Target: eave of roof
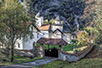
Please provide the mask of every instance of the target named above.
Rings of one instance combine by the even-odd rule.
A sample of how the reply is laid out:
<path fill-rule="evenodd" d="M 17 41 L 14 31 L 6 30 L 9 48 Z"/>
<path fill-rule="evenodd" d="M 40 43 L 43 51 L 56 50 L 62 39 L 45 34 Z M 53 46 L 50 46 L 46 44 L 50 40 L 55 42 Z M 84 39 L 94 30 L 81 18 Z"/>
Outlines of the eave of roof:
<path fill-rule="evenodd" d="M 40 31 L 35 24 L 32 23 L 32 24 L 37 30 L 37 31 L 41 32 Z"/>
<path fill-rule="evenodd" d="M 48 38 L 40 38 L 37 42 L 37 43 L 42 44 L 55 45 L 62 45 L 67 46 L 65 45 L 69 44 L 62 39 L 60 39 Z"/>

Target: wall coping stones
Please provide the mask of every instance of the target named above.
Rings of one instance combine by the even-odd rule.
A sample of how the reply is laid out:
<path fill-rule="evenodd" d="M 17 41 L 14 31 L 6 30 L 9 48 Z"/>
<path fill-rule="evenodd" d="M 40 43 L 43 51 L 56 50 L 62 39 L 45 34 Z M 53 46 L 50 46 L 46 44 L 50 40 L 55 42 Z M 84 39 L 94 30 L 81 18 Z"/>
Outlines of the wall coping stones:
<path fill-rule="evenodd" d="M 65 52 L 60 49 L 59 52 L 61 52 L 61 53 L 70 55 L 79 56 L 86 52 L 89 48 L 93 48 L 93 45 L 89 45 L 91 46 L 87 46 L 87 48 L 86 48 L 80 52 L 76 54 L 75 53 L 71 53 Z"/>
<path fill-rule="evenodd" d="M 93 47 L 95 45 L 88 45 L 90 46 L 86 46 L 88 47 L 86 48 L 80 52 L 76 54 L 72 53 L 68 53 L 61 50 L 59 50 L 59 58 L 58 56 L 59 60 L 68 61 L 77 61 L 83 58 L 84 56 L 85 58 L 85 55 L 89 53 Z"/>

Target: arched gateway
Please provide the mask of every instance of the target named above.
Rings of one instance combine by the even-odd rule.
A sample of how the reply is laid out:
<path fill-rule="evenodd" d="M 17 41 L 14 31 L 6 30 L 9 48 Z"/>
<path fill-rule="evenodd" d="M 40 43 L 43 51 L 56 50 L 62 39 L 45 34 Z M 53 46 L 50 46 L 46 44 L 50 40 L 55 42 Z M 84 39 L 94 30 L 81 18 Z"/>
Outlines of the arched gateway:
<path fill-rule="evenodd" d="M 63 39 L 59 39 L 49 38 L 41 38 L 36 42 L 42 45 L 44 45 L 45 48 L 45 45 L 47 45 L 47 49 L 44 48 L 44 52 L 44 56 L 54 57 L 58 57 L 58 50 L 62 49 L 63 44 L 65 47 L 67 44 Z M 55 47 L 51 48 L 49 48 L 53 45 Z M 58 47 L 60 48 L 56 48 L 56 46 Z"/>

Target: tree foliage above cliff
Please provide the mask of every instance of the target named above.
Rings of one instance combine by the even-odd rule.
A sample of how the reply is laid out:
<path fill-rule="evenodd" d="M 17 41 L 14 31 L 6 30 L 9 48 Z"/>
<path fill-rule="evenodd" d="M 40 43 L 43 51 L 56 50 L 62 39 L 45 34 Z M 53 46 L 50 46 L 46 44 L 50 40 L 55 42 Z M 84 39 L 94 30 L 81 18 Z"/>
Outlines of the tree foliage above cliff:
<path fill-rule="evenodd" d="M 102 2 L 101 1 L 98 5 L 97 11 L 96 14 L 97 14 L 95 24 L 94 28 L 96 31 L 98 36 L 97 36 L 95 40 L 96 44 L 99 44 L 97 45 L 102 44 L 102 9 L 101 4 L 102 6 Z"/>
<path fill-rule="evenodd" d="M 68 22 L 72 23 L 72 21 L 74 17 L 74 15 L 82 15 L 85 7 L 85 3 L 84 0 L 38 0 L 36 3 L 39 5 L 37 6 L 38 10 L 37 12 L 40 10 L 42 10 L 43 13 L 42 13 L 45 17 L 46 18 L 50 19 L 53 18 L 54 18 L 54 14 L 57 14 L 66 18 Z"/>
<path fill-rule="evenodd" d="M 101 1 L 99 0 L 36 0 L 34 6 L 35 10 L 36 8 L 36 13 L 39 11 L 41 11 L 43 16 L 44 16 L 44 19 L 53 19 L 51 18 L 55 19 L 56 16 L 59 15 L 63 17 L 64 17 L 65 20 L 70 24 L 72 25 L 69 27 L 75 27 L 76 25 L 74 21 L 75 17 L 75 15 L 79 16 L 78 23 L 79 21 L 80 28 L 83 27 L 81 28 L 89 26 L 92 27 L 95 22 L 95 17 L 93 17 L 97 14 L 95 12 L 97 8 L 97 3 Z"/>

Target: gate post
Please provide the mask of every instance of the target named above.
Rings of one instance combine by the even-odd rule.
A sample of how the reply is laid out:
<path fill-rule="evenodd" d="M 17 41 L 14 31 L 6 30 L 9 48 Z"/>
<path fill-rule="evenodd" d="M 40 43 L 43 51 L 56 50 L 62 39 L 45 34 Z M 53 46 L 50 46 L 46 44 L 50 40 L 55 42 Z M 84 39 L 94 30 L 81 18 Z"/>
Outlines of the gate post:
<path fill-rule="evenodd" d="M 63 50 L 62 45 L 58 45 L 60 46 L 60 50 Z"/>

